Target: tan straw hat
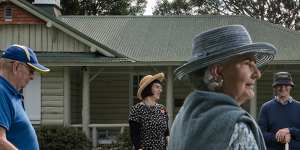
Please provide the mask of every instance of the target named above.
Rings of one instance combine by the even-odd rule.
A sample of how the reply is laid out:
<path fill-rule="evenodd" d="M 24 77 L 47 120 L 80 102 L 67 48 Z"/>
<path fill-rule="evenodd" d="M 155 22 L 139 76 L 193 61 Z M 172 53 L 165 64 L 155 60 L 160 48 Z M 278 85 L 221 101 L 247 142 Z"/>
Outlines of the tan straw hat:
<path fill-rule="evenodd" d="M 142 100 L 142 98 L 141 94 L 146 87 L 152 82 L 155 80 L 163 81 L 165 77 L 164 74 L 165 73 L 159 73 L 157 74 L 156 74 L 152 76 L 153 75 L 148 75 L 144 77 L 143 78 L 140 82 L 139 84 L 139 88 L 137 93 L 137 97 L 141 100 Z"/>

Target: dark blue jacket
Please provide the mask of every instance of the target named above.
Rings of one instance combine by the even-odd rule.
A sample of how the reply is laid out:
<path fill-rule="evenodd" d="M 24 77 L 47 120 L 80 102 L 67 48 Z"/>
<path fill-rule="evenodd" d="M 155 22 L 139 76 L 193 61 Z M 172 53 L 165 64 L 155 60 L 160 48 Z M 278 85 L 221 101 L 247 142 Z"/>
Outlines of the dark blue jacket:
<path fill-rule="evenodd" d="M 261 109 L 260 115 L 258 123 L 263 133 L 266 144 L 268 150 L 284 150 L 284 144 L 277 142 L 275 137 L 276 133 L 279 129 L 285 128 L 289 128 L 290 132 L 292 136 L 292 139 L 289 145 L 290 150 L 300 150 L 300 103 L 295 100 L 292 101 L 284 105 L 274 99 L 273 99 L 269 101 L 265 103 L 264 103 Z"/>

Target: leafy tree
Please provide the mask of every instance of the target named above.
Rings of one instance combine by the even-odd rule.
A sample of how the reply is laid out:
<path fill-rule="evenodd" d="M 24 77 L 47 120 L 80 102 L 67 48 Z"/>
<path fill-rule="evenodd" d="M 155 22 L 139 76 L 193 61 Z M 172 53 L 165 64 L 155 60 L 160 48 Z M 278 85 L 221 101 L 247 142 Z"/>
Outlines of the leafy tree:
<path fill-rule="evenodd" d="M 144 10 L 144 9 L 146 6 L 146 0 L 78 0 L 79 4 L 79 14 L 82 15 L 139 15 L 143 14 Z"/>
<path fill-rule="evenodd" d="M 252 17 L 258 19 L 267 21 L 276 24 L 280 24 L 286 27 L 291 29 L 300 30 L 300 0 L 176 0 L 169 2 L 168 0 L 164 0 L 159 2 L 154 11 L 154 15 L 176 15 L 180 14 L 189 15 L 215 14 L 222 15 L 244 15 Z"/>
<path fill-rule="evenodd" d="M 146 0 L 61 0 L 62 12 L 63 15 L 142 15 L 147 4 Z M 31 3 L 34 0 L 26 0 Z"/>
<path fill-rule="evenodd" d="M 33 0 L 27 0 L 27 2 L 32 3 L 35 1 Z"/>
<path fill-rule="evenodd" d="M 219 1 L 215 1 L 213 2 L 209 0 L 176 0 L 172 1 L 166 0 L 161 0 L 163 1 L 158 1 L 154 11 L 153 14 L 156 15 L 194 15 L 213 14 L 221 14 L 219 9 L 214 9 L 216 8 L 220 8 L 220 4 L 221 5 Z"/>
<path fill-rule="evenodd" d="M 158 6 L 156 7 L 154 12 L 152 13 L 155 15 L 191 15 L 192 8 L 187 0 L 175 0 L 172 2 L 167 1 L 169 0 L 162 0 L 162 2 L 158 2 Z"/>
<path fill-rule="evenodd" d="M 62 14 L 65 15 L 79 15 L 80 13 L 80 6 L 78 0 L 61 0 Z"/>

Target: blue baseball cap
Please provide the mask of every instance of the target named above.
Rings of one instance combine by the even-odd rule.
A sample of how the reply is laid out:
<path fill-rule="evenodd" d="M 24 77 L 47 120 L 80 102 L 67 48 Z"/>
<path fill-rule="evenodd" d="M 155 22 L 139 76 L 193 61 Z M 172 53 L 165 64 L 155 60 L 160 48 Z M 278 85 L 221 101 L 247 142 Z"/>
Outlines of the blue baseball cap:
<path fill-rule="evenodd" d="M 39 63 L 37 58 L 36 55 L 32 49 L 21 45 L 14 44 L 14 45 L 9 46 L 3 53 L 1 57 L 4 58 L 5 58 L 18 61 L 25 63 L 30 66 L 35 70 L 42 73 L 45 73 L 50 71 L 50 69 L 40 64 Z"/>

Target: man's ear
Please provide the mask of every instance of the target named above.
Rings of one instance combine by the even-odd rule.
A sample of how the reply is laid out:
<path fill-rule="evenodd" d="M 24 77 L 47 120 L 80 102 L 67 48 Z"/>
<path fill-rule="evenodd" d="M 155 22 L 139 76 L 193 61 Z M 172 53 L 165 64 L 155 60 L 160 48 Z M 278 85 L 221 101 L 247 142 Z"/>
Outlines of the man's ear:
<path fill-rule="evenodd" d="M 16 74 L 19 66 L 18 61 L 17 63 L 16 61 L 12 63 L 12 70 L 13 74 Z"/>

